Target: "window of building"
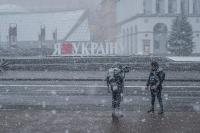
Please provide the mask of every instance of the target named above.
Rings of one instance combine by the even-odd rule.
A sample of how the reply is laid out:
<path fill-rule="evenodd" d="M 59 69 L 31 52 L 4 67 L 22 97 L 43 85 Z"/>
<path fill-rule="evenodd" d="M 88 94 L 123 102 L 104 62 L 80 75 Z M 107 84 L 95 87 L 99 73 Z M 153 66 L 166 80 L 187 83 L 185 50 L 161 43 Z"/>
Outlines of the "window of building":
<path fill-rule="evenodd" d="M 147 14 L 152 14 L 152 0 L 144 0 L 143 4 L 144 8 L 144 13 Z"/>
<path fill-rule="evenodd" d="M 171 14 L 175 14 L 177 11 L 177 0 L 169 0 L 168 3 L 168 12 Z"/>
<path fill-rule="evenodd" d="M 149 55 L 150 53 L 150 42 L 152 41 L 148 40 L 143 40 L 143 50 L 145 55 Z"/>
<path fill-rule="evenodd" d="M 160 14 L 164 14 L 165 12 L 164 8 L 165 10 L 165 0 L 156 0 L 156 12 Z"/>
<path fill-rule="evenodd" d="M 184 15 L 189 15 L 189 0 L 181 0 L 181 10 Z"/>
<path fill-rule="evenodd" d="M 157 40 L 153 42 L 156 43 L 154 45 L 154 49 L 160 49 L 160 45 L 158 41 Z"/>
<path fill-rule="evenodd" d="M 196 15 L 200 15 L 200 0 L 193 0 L 193 14 Z"/>

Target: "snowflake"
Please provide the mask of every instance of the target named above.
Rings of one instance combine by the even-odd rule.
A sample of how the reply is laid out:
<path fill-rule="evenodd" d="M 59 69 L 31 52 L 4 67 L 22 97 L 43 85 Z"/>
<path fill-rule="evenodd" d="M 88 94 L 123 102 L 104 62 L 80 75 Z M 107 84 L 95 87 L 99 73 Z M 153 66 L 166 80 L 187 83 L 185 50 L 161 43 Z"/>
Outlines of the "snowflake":
<path fill-rule="evenodd" d="M 198 112 L 200 112 L 200 105 L 198 104 L 194 104 L 193 107 L 194 110 Z"/>
<path fill-rule="evenodd" d="M 28 90 L 28 87 L 24 87 L 25 90 Z"/>
<path fill-rule="evenodd" d="M 27 113 L 25 113 L 25 117 L 29 118 L 31 116 Z"/>
<path fill-rule="evenodd" d="M 86 91 L 83 89 L 82 88 L 80 92 L 83 93 Z"/>
<path fill-rule="evenodd" d="M 66 128 L 65 133 L 69 133 L 69 130 L 67 129 Z"/>
<path fill-rule="evenodd" d="M 168 94 L 164 94 L 164 97 L 167 101 L 169 99 L 168 96 L 169 98 Z"/>
<path fill-rule="evenodd" d="M 104 100 L 103 98 L 101 101 L 102 104 L 105 104 L 106 102 L 105 98 Z"/>
<path fill-rule="evenodd" d="M 54 116 L 56 114 L 56 110 L 52 110 L 51 112 Z"/>
<path fill-rule="evenodd" d="M 143 122 L 143 123 L 147 121 L 146 120 L 145 118 L 140 121 Z"/>
<path fill-rule="evenodd" d="M 90 131 L 91 130 L 87 129 L 87 133 L 90 133 Z"/>
<path fill-rule="evenodd" d="M 52 90 L 51 93 L 52 95 L 56 95 L 58 93 L 54 90 Z"/>
<path fill-rule="evenodd" d="M 136 91 L 135 89 L 134 94 L 137 94 L 137 90 Z"/>
<path fill-rule="evenodd" d="M 124 98 L 124 103 L 129 103 L 133 101 L 133 99 L 132 98 L 128 99 L 129 98 Z"/>
<path fill-rule="evenodd" d="M 69 101 L 69 97 L 67 97 L 65 99 L 67 103 Z"/>
<path fill-rule="evenodd" d="M 46 102 L 44 100 L 42 103 L 42 107 L 45 108 L 46 108 Z"/>

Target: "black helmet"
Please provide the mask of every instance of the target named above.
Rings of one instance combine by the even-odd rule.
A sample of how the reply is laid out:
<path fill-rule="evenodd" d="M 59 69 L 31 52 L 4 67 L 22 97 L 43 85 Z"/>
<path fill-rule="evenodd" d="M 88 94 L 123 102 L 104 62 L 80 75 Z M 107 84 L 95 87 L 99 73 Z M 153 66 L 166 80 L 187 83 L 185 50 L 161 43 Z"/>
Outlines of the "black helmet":
<path fill-rule="evenodd" d="M 122 66 L 119 62 L 115 62 L 112 67 L 115 67 L 121 69 L 122 67 Z"/>
<path fill-rule="evenodd" d="M 151 64 L 151 66 L 155 67 L 157 70 L 159 67 L 159 66 L 158 62 L 154 61 L 152 61 Z"/>

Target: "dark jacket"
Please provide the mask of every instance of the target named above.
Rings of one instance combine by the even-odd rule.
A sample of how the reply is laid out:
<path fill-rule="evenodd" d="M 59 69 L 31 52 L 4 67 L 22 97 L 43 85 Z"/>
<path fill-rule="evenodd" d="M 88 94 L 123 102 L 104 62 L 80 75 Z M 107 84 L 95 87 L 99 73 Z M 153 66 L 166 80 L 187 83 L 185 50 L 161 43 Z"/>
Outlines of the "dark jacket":
<path fill-rule="evenodd" d="M 160 70 L 159 69 L 157 70 L 153 70 L 150 72 L 148 80 L 146 86 L 152 86 L 157 85 L 155 86 L 161 87 L 164 80 L 165 79 L 163 79 L 161 74 L 162 74 Z"/>

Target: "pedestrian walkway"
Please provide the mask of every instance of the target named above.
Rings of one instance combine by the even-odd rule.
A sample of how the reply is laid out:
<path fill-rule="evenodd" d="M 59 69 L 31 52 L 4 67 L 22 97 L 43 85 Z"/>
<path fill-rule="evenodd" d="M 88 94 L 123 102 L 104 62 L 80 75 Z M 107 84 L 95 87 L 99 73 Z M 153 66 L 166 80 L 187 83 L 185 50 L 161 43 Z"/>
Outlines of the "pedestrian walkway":
<path fill-rule="evenodd" d="M 33 80 L 38 79 L 43 80 L 63 80 L 61 79 L 68 80 L 104 80 L 106 76 L 106 72 L 104 71 L 7 71 L 5 72 L 0 74 L 0 80 L 19 80 L 17 79 L 24 80 Z M 200 71 L 166 71 L 166 79 L 169 80 L 199 80 L 200 78 Z M 143 71 L 131 71 L 131 72 L 127 74 L 126 79 L 141 80 L 146 80 L 148 76 L 149 72 L 150 71 L 145 70 Z"/>
<path fill-rule="evenodd" d="M 53 110 L 47 111 L 41 110 L 43 111 L 29 110 L 9 110 L 11 111 L 5 110 L 0 112 L 0 132 L 3 133 L 10 133 L 10 132 L 14 133 L 18 132 L 23 133 L 80 133 L 199 133 L 200 129 L 199 122 L 200 124 L 200 114 L 198 113 L 184 112 L 176 113 L 169 112 L 162 116 L 156 114 L 152 115 L 153 114 L 147 114 L 143 112 L 124 112 L 124 117 L 118 120 L 111 117 L 111 112 L 103 111 L 105 112 L 99 111 L 69 111 L 63 112 Z"/>

